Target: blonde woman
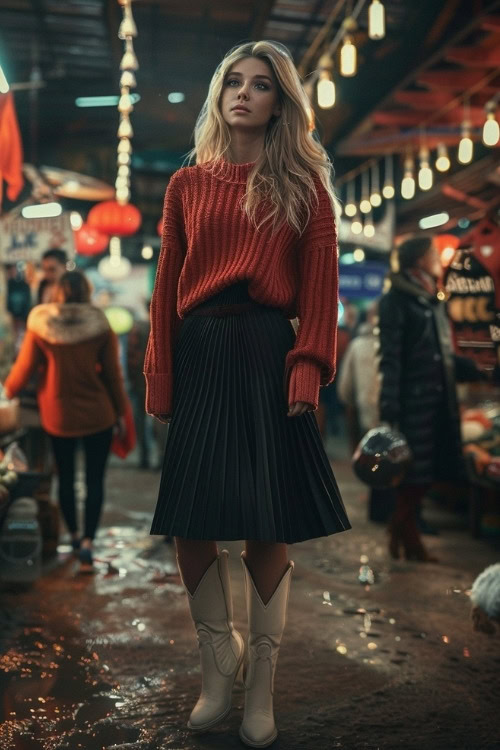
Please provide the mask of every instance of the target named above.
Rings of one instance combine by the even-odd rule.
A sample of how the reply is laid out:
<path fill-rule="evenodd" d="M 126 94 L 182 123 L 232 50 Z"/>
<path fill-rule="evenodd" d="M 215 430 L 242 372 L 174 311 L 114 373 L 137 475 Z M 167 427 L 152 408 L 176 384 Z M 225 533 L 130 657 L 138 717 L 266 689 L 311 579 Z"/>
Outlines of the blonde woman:
<path fill-rule="evenodd" d="M 287 559 L 287 544 L 347 530 L 350 525 L 323 446 L 313 411 L 318 407 L 319 388 L 334 378 L 338 290 L 335 201 L 331 185 L 331 164 L 323 147 L 309 134 L 308 101 L 288 50 L 273 41 L 242 44 L 228 53 L 215 72 L 195 129 L 194 165 L 179 170 L 171 179 L 165 197 L 162 248 L 151 306 L 151 330 L 146 357 L 147 411 L 170 425 L 159 492 L 151 533 L 175 536 L 178 562 L 198 637 L 203 688 L 187 724 L 193 731 L 206 731 L 222 721 L 230 711 L 232 687 L 245 655 L 244 639 L 234 627 L 226 550 L 219 552 L 216 540 L 246 540 L 242 555 L 249 623 L 244 715 L 239 737 L 250 747 L 268 747 L 278 736 L 273 715 L 273 678 L 285 621 L 293 563 Z M 301 322 L 296 335 L 290 321 L 297 316 Z"/>

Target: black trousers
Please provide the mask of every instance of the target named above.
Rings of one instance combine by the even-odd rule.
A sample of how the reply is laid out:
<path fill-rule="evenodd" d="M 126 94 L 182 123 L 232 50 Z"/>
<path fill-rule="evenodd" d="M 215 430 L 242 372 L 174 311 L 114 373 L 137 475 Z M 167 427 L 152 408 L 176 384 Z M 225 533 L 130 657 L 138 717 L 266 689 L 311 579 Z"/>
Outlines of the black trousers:
<path fill-rule="evenodd" d="M 112 441 L 113 429 L 107 430 L 80 438 L 51 436 L 53 449 L 59 477 L 59 501 L 62 514 L 70 532 L 74 533 L 79 530 L 76 515 L 75 486 L 75 456 L 78 440 L 82 440 L 85 456 L 85 481 L 86 485 L 85 524 L 84 536 L 93 539 L 95 535 L 99 521 L 104 497 L 104 475 Z"/>

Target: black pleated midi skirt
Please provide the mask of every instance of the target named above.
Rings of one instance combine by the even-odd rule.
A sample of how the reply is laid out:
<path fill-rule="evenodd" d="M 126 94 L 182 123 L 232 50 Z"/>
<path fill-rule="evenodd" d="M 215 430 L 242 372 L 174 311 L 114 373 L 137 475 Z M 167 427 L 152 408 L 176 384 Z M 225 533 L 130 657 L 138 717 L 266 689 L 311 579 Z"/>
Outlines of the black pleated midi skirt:
<path fill-rule="evenodd" d="M 296 341 L 293 326 L 281 310 L 256 303 L 249 295 L 247 282 L 240 282 L 224 289 L 189 312 L 182 322 L 175 346 L 173 367 L 174 375 L 172 418 L 169 427 L 158 497 L 151 533 L 201 540 L 251 540 L 292 543 L 340 532 L 351 528 L 322 440 L 313 411 L 294 418 L 287 416 L 288 407 L 284 384 L 285 357 Z"/>

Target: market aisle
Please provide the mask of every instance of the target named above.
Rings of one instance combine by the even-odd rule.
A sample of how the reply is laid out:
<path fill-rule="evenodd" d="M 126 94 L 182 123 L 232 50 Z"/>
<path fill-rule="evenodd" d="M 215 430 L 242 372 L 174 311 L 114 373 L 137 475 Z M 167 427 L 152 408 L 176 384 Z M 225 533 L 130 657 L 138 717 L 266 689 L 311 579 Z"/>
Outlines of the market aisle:
<path fill-rule="evenodd" d="M 477 573 L 500 556 L 489 543 L 473 541 L 454 516 L 440 515 L 440 521 L 449 527 L 428 543 L 441 559 L 440 566 L 388 561 L 383 528 L 365 522 L 364 492 L 344 464 L 336 466 L 354 529 L 344 534 L 295 546 L 292 556 L 296 562 L 289 621 L 282 648 L 276 682 L 276 712 L 281 734 L 275 747 L 284 750 L 387 748 L 412 750 L 454 748 L 477 750 L 498 748 L 500 725 L 498 714 L 500 639 L 474 634 L 469 620 L 470 606 L 466 592 Z M 242 689 L 235 690 L 233 714 L 224 726 L 204 736 L 192 737 L 184 726 L 198 691 L 199 673 L 192 629 L 170 546 L 147 535 L 158 478 L 157 474 L 113 467 L 108 476 L 108 506 L 97 549 L 99 572 L 93 577 L 78 576 L 76 563 L 65 553 L 33 590 L 21 595 L 1 595 L 0 636 L 3 645 L 0 676 L 1 708 L 0 746 L 6 750 L 101 750 L 211 749 L 240 748 L 237 731 L 242 712 Z M 243 584 L 238 558 L 239 543 L 231 543 L 236 622 L 243 627 Z M 359 582 L 360 566 L 363 574 L 372 585 Z"/>

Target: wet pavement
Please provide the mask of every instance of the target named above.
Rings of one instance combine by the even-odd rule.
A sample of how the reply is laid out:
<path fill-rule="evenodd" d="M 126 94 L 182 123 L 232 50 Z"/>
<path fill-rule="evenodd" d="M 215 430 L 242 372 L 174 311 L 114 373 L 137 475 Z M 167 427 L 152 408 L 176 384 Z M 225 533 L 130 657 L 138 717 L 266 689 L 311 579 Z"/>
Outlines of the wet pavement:
<path fill-rule="evenodd" d="M 273 747 L 283 750 L 388 748 L 483 750 L 500 747 L 499 693 L 500 681 L 500 635 L 491 637 L 472 632 L 468 591 L 475 577 L 484 567 L 500 559 L 499 550 L 491 542 L 472 540 L 460 516 L 435 510 L 430 514 L 442 529 L 440 536 L 425 540 L 440 559 L 439 566 L 388 560 L 384 528 L 366 521 L 365 492 L 344 461 L 334 463 L 354 529 L 346 533 L 293 546 L 289 554 L 296 564 L 288 620 L 279 660 L 275 688 L 275 706 L 280 735 Z M 194 634 L 171 546 L 148 534 L 159 474 L 115 465 L 108 474 L 108 501 L 96 553 L 96 574 L 82 575 L 68 547 L 61 543 L 58 557 L 29 591 L 1 594 L 0 625 L 0 749 L 5 750 L 161 750 L 222 750 L 242 747 L 237 737 L 243 702 L 242 685 L 235 686 L 233 711 L 227 722 L 206 735 L 191 736 L 185 725 L 198 692 L 200 676 Z M 238 559 L 241 543 L 225 545 L 230 549 L 236 624 L 245 632 L 242 570 Z"/>

